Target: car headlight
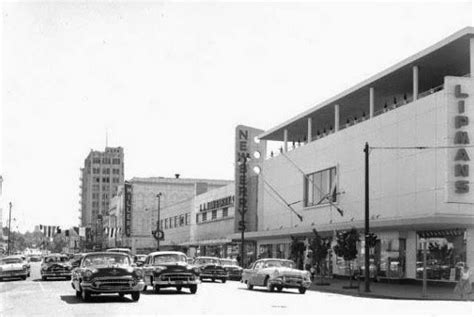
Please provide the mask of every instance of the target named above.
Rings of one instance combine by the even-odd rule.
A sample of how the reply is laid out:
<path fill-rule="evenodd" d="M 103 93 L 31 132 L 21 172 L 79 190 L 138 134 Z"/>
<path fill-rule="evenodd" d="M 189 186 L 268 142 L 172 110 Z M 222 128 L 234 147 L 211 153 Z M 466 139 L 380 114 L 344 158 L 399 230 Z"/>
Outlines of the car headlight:
<path fill-rule="evenodd" d="M 276 270 L 272 272 L 271 277 L 273 278 L 277 278 L 279 276 L 279 272 L 280 271 Z"/>
<path fill-rule="evenodd" d="M 155 266 L 154 268 L 154 272 L 156 273 L 160 273 L 162 271 L 166 269 L 166 267 L 162 266 Z"/>
<path fill-rule="evenodd" d="M 138 278 L 142 278 L 144 275 L 143 270 L 139 269 L 137 269 L 136 268 L 135 273 Z"/>
<path fill-rule="evenodd" d="M 84 278 L 88 279 L 92 276 L 93 272 L 90 270 L 86 270 L 83 275 L 84 277 Z"/>

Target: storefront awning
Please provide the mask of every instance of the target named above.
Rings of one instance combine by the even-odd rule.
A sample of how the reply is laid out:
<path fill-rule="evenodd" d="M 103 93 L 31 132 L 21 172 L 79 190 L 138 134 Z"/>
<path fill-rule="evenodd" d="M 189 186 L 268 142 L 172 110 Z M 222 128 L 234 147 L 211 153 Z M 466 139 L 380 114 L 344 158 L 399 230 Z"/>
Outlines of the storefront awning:
<path fill-rule="evenodd" d="M 183 243 L 182 243 L 179 245 L 186 246 L 193 246 L 210 245 L 214 245 L 230 243 L 232 242 L 232 239 L 228 238 L 222 238 L 220 239 L 211 239 L 207 240 L 191 241 Z"/>

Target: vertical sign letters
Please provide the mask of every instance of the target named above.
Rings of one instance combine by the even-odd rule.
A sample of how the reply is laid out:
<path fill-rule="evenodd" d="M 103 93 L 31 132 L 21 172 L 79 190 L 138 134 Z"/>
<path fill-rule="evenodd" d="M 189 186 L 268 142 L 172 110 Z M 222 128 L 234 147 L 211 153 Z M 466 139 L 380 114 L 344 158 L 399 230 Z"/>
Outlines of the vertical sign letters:
<path fill-rule="evenodd" d="M 129 183 L 125 183 L 124 186 L 124 221 L 125 235 L 130 238 L 131 232 L 131 221 L 132 201 L 132 185 Z"/>
<path fill-rule="evenodd" d="M 469 97 L 468 93 L 463 93 L 461 85 L 456 85 L 454 94 L 457 102 L 457 114 L 454 118 L 455 129 L 454 142 L 455 145 L 460 145 L 461 147 L 456 150 L 454 170 L 454 176 L 457 178 L 462 177 L 464 178 L 469 176 L 469 163 L 470 159 L 466 149 L 461 146 L 465 145 L 469 145 L 470 143 L 468 132 L 460 130 L 469 125 L 469 118 L 465 114 L 465 99 Z M 464 194 L 469 192 L 469 181 L 464 179 L 456 179 L 454 184 L 455 188 L 455 193 Z"/>

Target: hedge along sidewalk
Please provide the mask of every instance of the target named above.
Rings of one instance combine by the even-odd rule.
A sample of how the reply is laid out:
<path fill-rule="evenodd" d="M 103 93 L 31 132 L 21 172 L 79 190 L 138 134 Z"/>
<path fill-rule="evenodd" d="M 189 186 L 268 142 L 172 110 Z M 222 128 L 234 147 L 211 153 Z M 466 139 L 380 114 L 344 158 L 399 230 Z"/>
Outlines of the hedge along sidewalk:
<path fill-rule="evenodd" d="M 370 282 L 370 288 L 371 292 L 367 293 L 364 291 L 365 285 L 363 279 L 359 282 L 355 279 L 352 284 L 356 287 L 359 283 L 359 288 L 350 289 L 342 288 L 349 285 L 349 279 L 336 279 L 338 278 L 328 279 L 326 278 L 323 280 L 331 285 L 317 285 L 320 281 L 317 277 L 310 287 L 309 290 L 331 293 L 354 296 L 375 298 L 398 299 L 429 300 L 461 300 L 459 296 L 453 292 L 455 286 L 434 286 L 428 285 L 426 298 L 422 296 L 422 285 L 402 284 L 398 284 L 382 282 Z M 474 292 L 468 295 L 469 300 L 474 301 Z"/>

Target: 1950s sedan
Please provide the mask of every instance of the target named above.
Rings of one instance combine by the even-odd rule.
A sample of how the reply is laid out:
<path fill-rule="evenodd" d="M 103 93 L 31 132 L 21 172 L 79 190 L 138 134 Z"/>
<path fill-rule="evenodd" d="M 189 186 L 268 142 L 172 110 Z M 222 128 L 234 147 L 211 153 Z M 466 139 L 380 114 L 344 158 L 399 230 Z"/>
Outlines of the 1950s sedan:
<path fill-rule="evenodd" d="M 221 263 L 225 270 L 228 274 L 230 280 L 237 280 L 237 281 L 241 280 L 243 268 L 239 266 L 237 260 L 233 259 L 220 259 Z"/>
<path fill-rule="evenodd" d="M 276 259 L 268 258 L 270 259 L 261 259 L 252 264 L 249 269 L 243 270 L 241 282 L 246 283 L 248 289 L 252 290 L 254 286 L 261 286 L 266 287 L 268 291 L 273 292 L 275 289 L 280 292 L 285 288 L 291 288 L 298 289 L 301 294 L 304 294 L 311 284 L 310 273 L 306 271 L 295 269 L 296 265 L 292 260 Z"/>
<path fill-rule="evenodd" d="M 199 269 L 192 266 L 187 263 L 185 253 L 168 251 L 170 252 L 154 252 L 149 254 L 146 258 L 143 266 L 146 286 L 151 286 L 155 291 L 157 293 L 163 288 L 175 287 L 178 292 L 180 292 L 182 288 L 188 288 L 193 295 L 197 292 L 197 287 L 200 282 L 199 277 Z"/>
<path fill-rule="evenodd" d="M 81 298 L 85 301 L 89 301 L 92 294 L 111 293 L 118 293 L 121 298 L 126 294 L 131 294 L 132 301 L 138 301 L 140 297 L 140 291 L 144 289 L 143 274 L 142 269 L 133 267 L 131 257 L 125 253 L 111 252 L 95 252 L 84 255 L 81 260 L 79 267 L 75 268 L 72 273 L 72 286 L 76 292 L 76 296 Z"/>
<path fill-rule="evenodd" d="M 29 276 L 29 270 L 27 266 L 25 261 L 19 256 L 9 256 L 4 258 L 0 259 L 0 280 L 3 280 L 5 278 L 17 278 L 19 277 L 24 280 Z"/>
<path fill-rule="evenodd" d="M 220 259 L 216 257 L 197 257 L 193 263 L 193 265 L 200 269 L 200 280 L 209 279 L 214 282 L 216 280 L 221 280 L 222 283 L 225 283 L 229 276 L 228 272 L 223 267 Z"/>
<path fill-rule="evenodd" d="M 48 278 L 62 278 L 71 279 L 71 273 L 72 267 L 69 260 L 69 256 L 62 254 L 51 254 L 44 257 L 43 261 L 41 265 L 41 276 L 44 281 Z"/>

